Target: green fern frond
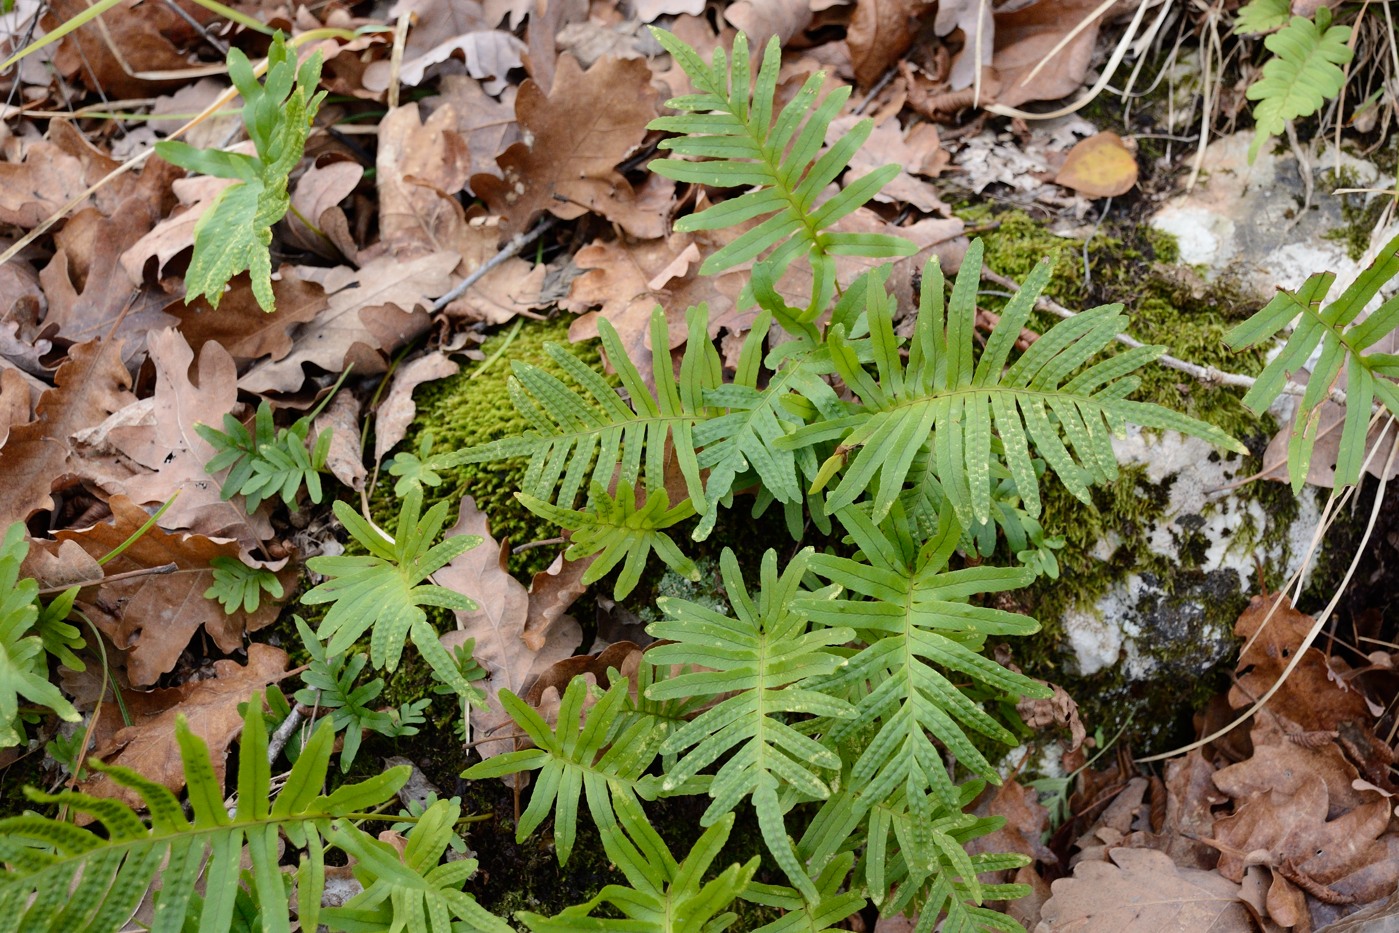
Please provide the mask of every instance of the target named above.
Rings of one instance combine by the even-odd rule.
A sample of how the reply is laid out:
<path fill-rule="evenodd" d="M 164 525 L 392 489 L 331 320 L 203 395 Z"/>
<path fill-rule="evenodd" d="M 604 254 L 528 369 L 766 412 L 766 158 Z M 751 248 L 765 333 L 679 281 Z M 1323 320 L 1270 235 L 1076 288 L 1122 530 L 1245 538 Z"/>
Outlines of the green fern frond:
<path fill-rule="evenodd" d="M 716 50 L 712 65 L 706 65 L 692 47 L 662 29 L 651 31 L 689 77 L 699 93 L 668 100 L 667 106 L 685 113 L 653 120 L 648 127 L 686 135 L 661 141 L 660 148 L 681 157 L 702 158 L 710 161 L 669 158 L 649 162 L 650 171 L 677 180 L 719 187 L 752 189 L 675 223 L 677 230 L 708 230 L 762 220 L 702 263 L 700 273 L 709 275 L 757 259 L 765 277 L 775 283 L 796 258 L 806 257 L 813 271 L 813 286 L 809 304 L 799 319 L 812 322 L 829 304 L 836 292 L 835 256 L 853 255 L 877 258 L 911 255 L 917 250 L 911 242 L 895 236 L 833 232 L 828 228 L 869 201 L 901 168 L 889 164 L 849 184 L 838 194 L 819 204 L 817 200 L 846 167 L 872 130 L 873 122 L 863 119 L 822 154 L 826 131 L 850 94 L 850 87 L 840 87 L 817 102 L 825 75 L 815 73 L 779 113 L 773 114 L 780 59 L 780 42 L 774 36 L 767 45 L 750 95 L 751 72 L 747 37 L 741 32 L 734 41 L 731 64 L 721 48 Z"/>
<path fill-rule="evenodd" d="M 82 718 L 49 678 L 48 656 L 43 635 L 37 628 L 41 615 L 38 583 L 31 578 L 20 579 L 20 569 L 29 549 L 23 522 L 14 522 L 6 530 L 0 549 L 0 749 L 20 744 L 24 741 L 19 697 L 52 710 L 66 721 L 77 722 Z M 50 640 L 55 640 L 61 654 L 71 655 L 65 644 L 72 644 L 62 631 L 51 627 Z M 66 601 L 71 607 L 72 596 L 65 594 Z"/>
<path fill-rule="evenodd" d="M 436 606 L 467 612 L 478 608 L 472 599 L 443 587 L 422 582 L 460 554 L 482 543 L 479 536 L 460 535 L 432 544 L 445 523 L 449 504 L 441 502 L 420 518 L 423 490 L 414 486 L 403 500 L 395 537 L 391 540 L 343 501 L 333 503 L 334 513 L 350 534 L 369 553 L 361 555 L 316 556 L 307 561 L 308 568 L 329 578 L 301 597 L 303 604 L 332 604 L 317 632 L 318 637 L 330 639 L 326 649 L 331 655 L 345 652 L 371 628 L 370 657 L 375 666 L 392 671 L 397 667 L 406 639 L 411 633 L 416 647 L 441 681 L 454 687 L 463 697 L 472 694 L 472 688 L 426 618 L 423 606 Z"/>
<path fill-rule="evenodd" d="M 637 584 L 650 554 L 654 551 L 675 572 L 693 581 L 700 579 L 695 563 L 683 554 L 664 530 L 695 515 L 693 501 L 688 499 L 671 508 L 665 488 L 654 489 L 638 509 L 635 492 L 627 481 L 618 483 L 616 498 L 595 484 L 591 494 L 592 510 L 567 510 L 520 492 L 515 495 L 531 512 L 574 532 L 565 557 L 572 561 L 596 554 L 601 556 L 583 573 L 582 582 L 591 585 L 625 560 L 614 589 L 614 598 L 624 599 Z"/>
<path fill-rule="evenodd" d="M 1335 470 L 1337 489 L 1358 483 L 1365 456 L 1370 412 L 1377 398 L 1391 414 L 1399 415 L 1399 360 L 1392 354 L 1369 350 L 1399 326 L 1399 296 L 1392 297 L 1357 324 L 1356 320 L 1384 285 L 1399 275 L 1399 239 L 1395 237 L 1342 295 L 1322 307 L 1336 276 L 1330 272 L 1312 275 L 1296 292 L 1280 291 L 1264 308 L 1226 335 L 1226 343 L 1235 348 L 1250 347 L 1272 339 L 1297 320 L 1281 352 L 1267 365 L 1242 401 L 1254 411 L 1265 411 L 1282 392 L 1289 378 L 1317 354 L 1298 408 L 1288 447 L 1289 475 L 1295 492 L 1305 483 L 1318 434 L 1321 407 L 1343 370 L 1346 374 L 1346 410 Z"/>
<path fill-rule="evenodd" d="M 1291 17 L 1291 0 L 1250 0 L 1236 11 L 1233 30 L 1236 34 L 1247 35 L 1269 33 L 1286 25 Z"/>
<path fill-rule="evenodd" d="M 848 509 L 837 515 L 860 551 L 860 560 L 820 554 L 811 557 L 810 570 L 862 599 L 800 599 L 797 605 L 815 624 L 853 627 L 866 645 L 816 688 L 833 693 L 844 685 L 875 684 L 856 705 L 856 716 L 834 725 L 826 737 L 827 744 L 839 746 L 866 723 L 880 721 L 879 732 L 853 766 L 851 780 L 868 787 L 876 800 L 903 786 L 920 793 L 929 787 L 948 808 L 956 807 L 957 794 L 930 733 L 966 767 L 998 784 L 997 772 L 965 734 L 969 729 L 1007 745 L 1018 744 L 1013 734 L 999 724 L 942 671 L 951 671 L 1002 694 L 1049 697 L 1049 689 L 980 655 L 986 635 L 1027 635 L 1040 628 L 1032 618 L 968 603 L 972 595 L 1014 589 L 1032 582 L 1034 574 L 1023 568 L 972 567 L 954 571 L 946 569 L 961 534 L 950 508 L 941 515 L 939 534 L 921 546 L 908 533 L 908 525 L 898 504 L 882 528 L 858 510 Z"/>
<path fill-rule="evenodd" d="M 828 862 L 814 881 L 820 897 L 816 903 L 808 903 L 798 891 L 787 887 L 752 882 L 741 896 L 748 902 L 784 909 L 784 916 L 759 928 L 753 933 L 839 933 L 836 925 L 863 909 L 867 901 L 859 892 L 851 890 L 842 891 L 854 863 L 854 853 L 846 852 Z"/>
<path fill-rule="evenodd" d="M 559 346 L 546 345 L 546 352 L 568 375 L 576 389 L 544 370 L 517 360 L 509 387 L 514 407 L 534 426 L 526 433 L 432 458 L 435 469 L 528 456 L 522 492 L 568 510 L 585 484 L 608 488 L 615 473 L 619 481 L 638 486 L 644 461 L 647 492 L 663 488 L 668 439 L 697 512 L 705 511 L 706 503 L 692 436 L 693 424 L 703 417 L 703 391 L 721 384 L 719 359 L 706 333 L 707 310 L 703 305 L 688 313 L 689 335 L 679 383 L 660 375 L 654 394 L 626 353 L 615 327 L 599 318 L 598 327 L 603 347 L 631 401 L 631 406 L 596 372 Z M 652 315 L 650 331 L 655 374 L 672 372 L 665 315 L 658 308 Z"/>
<path fill-rule="evenodd" d="M 1354 52 L 1347 44 L 1351 33 L 1350 26 L 1332 25 L 1331 8 L 1323 5 L 1317 9 L 1315 22 L 1295 15 L 1286 26 L 1265 39 L 1264 45 L 1275 56 L 1263 66 L 1261 78 L 1247 89 L 1246 98 L 1258 102 L 1254 108 L 1256 132 L 1247 157 L 1251 163 L 1268 139 L 1283 132 L 1288 121 L 1313 115 L 1330 99 L 1335 97 L 1345 83 L 1345 74 L 1341 67 L 1351 61 Z"/>
<path fill-rule="evenodd" d="M 161 886 L 151 927 L 155 933 L 175 933 L 188 929 L 217 933 L 229 929 L 237 897 L 244 847 L 252 864 L 251 876 L 266 931 L 289 931 L 291 914 L 278 851 L 279 831 L 305 853 L 301 856 L 297 913 L 304 928 L 315 929 L 324 877 L 323 843 L 336 827 L 344 839 L 361 832 L 345 821 L 391 798 L 408 777 L 408 768 L 395 768 L 357 784 L 343 786 L 329 795 L 321 795 L 334 739 L 329 723 L 319 725 L 273 801 L 261 696 L 255 694 L 246 712 L 240 750 L 237 808 L 230 816 L 205 743 L 190 731 L 183 717 L 177 719 L 176 733 L 194 819 L 190 823 L 174 793 L 132 770 L 92 763 L 119 785 L 140 795 L 150 813 L 149 824 L 120 801 L 72 792 L 51 794 L 25 789 L 32 801 L 63 806 L 102 823 L 102 832 L 36 815 L 0 819 L 0 902 L 13 930 L 108 933 L 125 924 L 154 882 Z M 192 926 L 186 923 L 194 887 L 202 872 L 204 892 L 203 906 Z"/>
<path fill-rule="evenodd" d="M 625 875 L 630 886 L 607 885 L 591 901 L 568 908 L 551 919 L 525 911 L 516 914 L 534 933 L 635 933 L 718 933 L 732 925 L 737 916 L 725 909 L 746 889 L 759 863 L 757 855 L 742 865 L 734 864 L 705 882 L 704 878 L 726 842 L 735 820 L 732 813 L 722 816 L 701 835 L 684 860 L 678 864 L 647 819 L 639 804 L 627 797 L 617 800 L 619 825 L 601 832 L 606 854 Z M 626 919 L 591 917 L 591 913 L 605 902 Z"/>
<path fill-rule="evenodd" d="M 1069 491 L 1089 502 L 1089 486 L 1115 479 L 1118 463 L 1110 439 L 1129 423 L 1195 435 L 1227 449 L 1245 453 L 1244 447 L 1216 427 L 1160 406 L 1126 399 L 1139 382 L 1131 373 L 1163 353 L 1162 347 L 1140 347 L 1087 364 L 1104 350 L 1127 323 L 1119 305 L 1101 306 L 1054 325 L 1011 365 L 1005 366 L 1014 344 L 1050 274 L 1049 261 L 1041 262 L 1006 308 L 974 363 L 975 300 L 983 247 L 978 239 L 969 248 L 944 316 L 942 273 L 935 260 L 928 264 L 923 279 L 919 312 L 905 366 L 892 324 L 893 300 L 882 288 L 867 290 L 868 339 L 850 340 L 842 325 L 833 325 L 829 337 L 832 365 L 861 401 L 847 404 L 848 415 L 808 425 L 778 442 L 794 449 L 834 440 L 840 443 L 819 473 L 815 489 L 840 472 L 840 480 L 826 498 L 826 511 L 836 513 L 872 491 L 873 519 L 883 519 L 901 492 L 922 446 L 931 442 L 939 478 L 964 528 L 991 520 L 993 429 L 1000 440 L 1009 471 L 1031 517 L 1042 509 L 1030 447 L 1046 460 Z M 872 358 L 874 375 L 864 368 Z"/>
<path fill-rule="evenodd" d="M 537 770 L 541 771 L 532 789 L 530 803 L 517 825 L 517 841 L 524 841 L 553 810 L 555 848 L 560 865 L 567 863 L 576 837 L 579 795 L 585 795 L 589 813 L 600 831 L 607 832 L 618 825 L 614 810 L 618 798 L 655 797 L 657 778 L 644 776 L 669 731 L 669 723 L 649 717 L 622 715 L 629 691 L 627 679 L 618 679 L 589 711 L 583 708 L 589 685 L 581 676 L 568 683 L 561 701 L 556 728 L 552 731 L 540 714 L 508 690 L 500 693 L 501 704 L 537 747 L 501 754 L 481 762 L 463 772 L 462 777 L 473 780 Z"/>
<path fill-rule="evenodd" d="M 275 573 L 264 568 L 252 567 L 237 558 L 220 555 L 211 558 L 212 584 L 203 594 L 205 598 L 217 600 L 229 615 L 241 609 L 246 612 L 255 612 L 261 604 L 262 593 L 266 592 L 274 598 L 282 598 L 284 590 Z"/>
<path fill-rule="evenodd" d="M 196 424 L 195 431 L 217 451 L 205 465 L 205 471 L 211 474 L 229 470 L 220 491 L 221 498 L 228 499 L 240 494 L 244 496 L 249 513 L 255 511 L 264 500 L 277 497 L 294 510 L 300 490 L 304 485 L 311 501 L 318 504 L 323 498 L 321 475 L 325 468 L 332 432 L 328 430 L 319 433 L 313 446 L 308 450 L 307 440 L 315 412 L 300 418 L 288 428 L 275 429 L 271 406 L 264 399 L 257 408 L 251 433 L 233 414 L 225 414 L 223 431 L 204 424 Z"/>
<path fill-rule="evenodd" d="M 700 821 L 707 827 L 751 795 L 765 842 L 781 868 L 809 901 L 818 900 L 817 890 L 801 866 L 787 834 L 779 791 L 789 787 L 805 799 L 824 799 L 830 791 L 819 770 L 839 770 L 840 757 L 787 722 L 787 715 L 843 718 L 853 713 L 849 704 L 812 688 L 815 679 L 831 673 L 845 662 L 828 648 L 852 640 L 854 631 L 844 627 L 808 629 L 806 611 L 797 608 L 801 580 L 813 558 L 811 548 L 801 551 L 778 576 L 776 554 L 770 550 L 763 556 L 757 600 L 748 593 L 735 555 L 727 548 L 721 555 L 721 576 L 737 619 L 687 601 L 663 598 L 657 602 L 667 618 L 646 628 L 651 635 L 674 642 L 651 648 L 647 655 L 655 664 L 692 664 L 709 669 L 680 675 L 650 686 L 647 695 L 653 698 L 716 696 L 735 693 L 666 738 L 662 752 L 690 751 L 666 772 L 662 789 L 670 790 L 682 785 L 732 749 L 736 749 L 715 775 L 708 791 L 713 801 Z M 813 600 L 833 598 L 837 588 L 829 587 L 811 595 Z"/>
<path fill-rule="evenodd" d="M 353 857 L 352 871 L 365 889 L 341 906 L 324 910 L 320 919 L 335 929 L 403 933 L 512 933 L 512 926 L 489 912 L 460 888 L 476 872 L 477 862 L 473 859 L 448 860 L 444 865 L 441 858 L 455 837 L 455 826 L 460 816 L 460 804 L 450 800 L 439 800 L 425 811 L 407 837 L 402 855 L 391 845 L 342 822 L 332 826 L 327 840 Z"/>

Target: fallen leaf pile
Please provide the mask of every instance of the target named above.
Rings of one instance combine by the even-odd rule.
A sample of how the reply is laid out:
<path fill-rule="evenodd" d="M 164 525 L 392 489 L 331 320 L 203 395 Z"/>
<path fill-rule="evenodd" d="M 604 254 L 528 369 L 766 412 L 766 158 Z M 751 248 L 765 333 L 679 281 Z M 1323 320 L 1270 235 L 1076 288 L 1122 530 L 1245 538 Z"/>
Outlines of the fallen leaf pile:
<path fill-rule="evenodd" d="M 1111 768 L 1083 771 L 1069 805 L 1074 817 L 1053 837 L 1048 858 L 1034 831 L 1021 839 L 1002 831 L 994 842 L 1037 858 L 1037 868 L 1022 869 L 1016 880 L 1030 884 L 1035 893 L 1008 910 L 1036 933 L 1136 933 L 1140 931 L 1310 931 L 1358 929 L 1341 920 L 1358 906 L 1383 903 L 1399 886 L 1399 839 L 1392 752 L 1380 730 L 1382 710 L 1372 707 L 1369 694 L 1393 672 L 1394 655 L 1378 651 L 1359 669 L 1314 647 L 1307 649 L 1286 682 L 1248 723 L 1224 738 L 1169 761 L 1154 775 L 1122 753 Z M 1234 630 L 1245 642 L 1234 686 L 1202 728 L 1210 733 L 1247 709 L 1275 683 L 1311 631 L 1314 620 L 1281 597 L 1255 597 Z M 1044 817 L 1006 803 L 1025 792 L 1011 781 L 997 791 L 985 812 L 1003 814 L 1032 829 L 1046 828 Z"/>

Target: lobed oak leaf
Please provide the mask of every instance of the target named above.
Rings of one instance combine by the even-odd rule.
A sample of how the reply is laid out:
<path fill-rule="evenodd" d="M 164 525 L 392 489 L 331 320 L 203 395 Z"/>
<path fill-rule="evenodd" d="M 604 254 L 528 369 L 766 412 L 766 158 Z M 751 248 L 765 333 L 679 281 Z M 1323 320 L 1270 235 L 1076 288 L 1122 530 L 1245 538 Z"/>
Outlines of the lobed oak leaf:
<path fill-rule="evenodd" d="M 416 25 L 408 36 L 398 77 L 404 85 L 417 86 L 427 77 L 427 70 L 460 52 L 468 74 L 483 83 L 488 93 L 499 94 L 506 85 L 508 71 L 521 67 L 525 44 L 510 33 L 494 29 L 479 3 L 448 0 L 399 0 L 388 12 L 391 20 L 413 15 Z M 369 66 L 364 75 L 363 82 L 365 89 L 380 92 L 387 88 L 390 75 L 389 62 L 385 61 Z"/>
<path fill-rule="evenodd" d="M 72 486 L 86 479 L 97 481 L 122 479 L 129 471 L 110 464 L 103 465 L 86 458 L 73 438 L 81 430 L 96 426 L 113 413 L 137 401 L 130 391 L 131 379 L 122 360 L 122 344 L 99 339 L 71 347 L 67 361 L 54 374 L 55 387 L 43 393 L 35 409 L 35 421 L 12 427 L 6 443 L 0 449 L 0 469 L 7 481 L 0 485 L 0 524 L 26 520 L 36 512 L 55 507 L 52 493 Z"/>
<path fill-rule="evenodd" d="M 450 272 L 461 258 L 455 253 L 443 251 L 400 262 L 391 256 L 380 256 L 350 276 L 338 276 L 328 291 L 328 307 L 312 321 L 298 328 L 293 337 L 293 351 L 279 360 L 263 361 L 244 374 L 240 387 L 252 393 L 289 392 L 299 390 L 305 380 L 304 363 L 336 374 L 353 361 L 357 375 L 371 375 L 387 369 L 383 352 L 392 352 L 428 326 L 428 313 L 420 307 L 451 288 Z"/>
<path fill-rule="evenodd" d="M 394 373 L 389 389 L 375 415 L 375 440 L 374 461 L 379 462 L 404 438 L 416 412 L 413 396 L 414 389 L 422 383 L 442 379 L 457 373 L 461 367 L 441 351 L 433 351 L 398 368 Z"/>
<path fill-rule="evenodd" d="M 22 158 L 12 158 L 0 163 L 0 223 L 31 229 L 64 206 L 70 199 L 83 192 L 88 185 L 82 163 L 46 139 L 31 142 L 24 150 Z"/>
<path fill-rule="evenodd" d="M 582 630 L 575 620 L 561 611 L 567 605 L 554 589 L 543 599 L 539 609 L 533 609 L 534 596 L 505 569 L 509 553 L 508 542 L 498 543 L 490 536 L 487 516 L 478 509 L 469 495 L 461 501 L 458 521 L 447 534 L 479 535 L 485 539 L 482 545 L 457 557 L 434 575 L 438 583 L 456 591 L 471 593 L 481 607 L 474 612 L 456 612 L 458 629 L 443 636 L 442 642 L 450 651 L 474 637 L 474 656 L 489 676 L 477 684 L 486 691 L 488 707 L 484 712 L 472 711 L 473 725 L 477 739 L 486 739 L 502 729 L 513 732 L 513 721 L 497 697 L 502 688 L 523 696 L 535 678 L 557 662 L 571 656 L 582 640 Z M 485 741 L 476 747 L 484 759 L 513 749 L 510 741 Z"/>
<path fill-rule="evenodd" d="M 237 370 L 231 355 L 216 341 L 203 344 L 192 378 L 193 352 L 178 331 L 171 328 L 150 335 L 150 358 L 157 374 L 150 423 L 111 429 L 108 442 L 144 470 L 119 483 L 116 487 L 136 504 L 161 503 L 174 499 L 160 521 L 166 529 L 189 529 L 206 536 L 235 538 L 250 551 L 273 533 L 265 513 L 248 516 L 242 507 L 222 498 L 218 481 L 207 473 L 204 466 L 217 451 L 194 430 L 197 424 L 221 425 L 223 418 L 237 403 Z"/>
<path fill-rule="evenodd" d="M 518 88 L 516 114 L 522 138 L 497 158 L 504 177 L 482 174 L 471 177 L 471 189 L 495 213 L 502 215 L 502 235 L 509 236 L 526 229 L 536 216 L 547 211 L 562 219 L 572 219 L 590 211 L 625 224 L 636 212 L 636 193 L 615 167 L 641 144 L 648 123 L 658 112 L 659 94 L 650 86 L 651 72 L 644 61 L 603 58 L 585 72 L 570 55 L 559 56 L 553 92 L 547 94 L 532 78 Z"/>
<path fill-rule="evenodd" d="M 177 794 L 184 788 L 185 778 L 175 731 L 176 716 L 184 715 L 192 732 L 206 741 L 212 756 L 215 780 L 222 786 L 228 749 L 244 725 L 237 706 L 248 701 L 252 693 L 286 677 L 287 654 L 280 649 L 263 643 L 249 645 L 246 666 L 228 659 L 213 662 L 214 677 L 137 695 L 142 701 L 132 707 L 134 723 L 117 731 L 110 741 L 98 745 L 93 756 L 111 765 L 128 767 Z M 116 784 L 108 775 L 98 773 L 78 785 L 84 793 L 118 799 L 135 808 L 145 804 L 134 791 Z"/>
<path fill-rule="evenodd" d="M 1110 861 L 1080 861 L 1071 877 L 1052 882 L 1052 896 L 1043 906 L 1040 922 L 1033 933 L 1118 933 L 1129 930 L 1176 930 L 1197 933 L 1232 933 L 1253 929 L 1249 913 L 1241 898 L 1239 886 L 1213 872 L 1179 868 L 1164 853 L 1151 849 L 1119 847 L 1109 851 Z"/>
<path fill-rule="evenodd" d="M 344 259 L 355 263 L 358 252 L 346 215 L 338 205 L 355 190 L 363 177 L 364 169 L 357 161 L 336 161 L 323 165 L 312 165 L 299 177 L 291 194 L 292 210 L 285 219 L 284 236 L 289 244 L 332 260 Z M 316 229 L 309 228 L 302 218 L 312 222 Z"/>
<path fill-rule="evenodd" d="M 171 88 L 187 83 L 191 60 L 182 50 L 196 47 L 202 38 L 201 30 L 215 20 L 215 14 L 194 4 L 187 8 L 128 0 L 103 16 L 100 29 L 90 27 L 76 30 L 62 39 L 52 63 L 67 78 L 115 99 L 147 97 L 156 89 Z M 59 0 L 49 3 L 41 22 L 45 30 L 52 30 L 91 9 L 83 0 Z"/>
<path fill-rule="evenodd" d="M 280 608 L 266 600 L 252 613 L 240 609 L 228 615 L 220 604 L 203 595 L 213 582 L 211 560 L 219 556 L 242 560 L 236 541 L 179 532 L 168 532 L 155 525 L 104 567 L 109 575 L 148 570 L 174 564 L 176 572 L 165 574 L 143 574 L 103 583 L 82 593 L 78 602 L 117 649 L 125 653 L 127 676 L 134 687 L 148 686 L 173 669 L 195 633 L 202 627 L 222 653 L 232 653 L 243 648 L 245 635 L 274 622 Z M 54 535 L 61 542 L 73 541 L 95 558 L 106 557 L 142 527 L 150 515 L 121 494 L 110 499 L 112 519 L 86 528 L 60 531 Z M 277 571 L 285 589 L 295 589 L 295 568 L 264 565 Z"/>
<path fill-rule="evenodd" d="M 284 358 L 293 348 L 292 334 L 297 326 L 311 322 L 328 306 L 325 289 L 318 283 L 302 278 L 298 267 L 282 266 L 272 283 L 276 310 L 269 312 L 262 309 L 252 291 L 248 275 L 244 273 L 232 278 L 216 312 L 202 296 L 189 304 L 178 298 L 165 309 L 178 320 L 178 329 L 194 351 L 200 352 L 207 343 L 217 343 L 240 365 L 264 359 L 275 361 Z"/>

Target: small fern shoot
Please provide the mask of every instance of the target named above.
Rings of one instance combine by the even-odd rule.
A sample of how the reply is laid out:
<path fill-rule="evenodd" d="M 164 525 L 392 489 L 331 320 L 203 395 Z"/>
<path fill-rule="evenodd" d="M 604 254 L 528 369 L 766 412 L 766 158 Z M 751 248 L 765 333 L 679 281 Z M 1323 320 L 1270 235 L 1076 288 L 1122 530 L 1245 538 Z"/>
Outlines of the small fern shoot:
<path fill-rule="evenodd" d="M 887 165 L 851 183 L 838 194 L 818 204 L 818 199 L 845 168 L 873 129 L 872 120 L 862 120 L 823 153 L 826 131 L 851 93 L 846 85 L 817 100 L 825 75 L 815 73 L 779 113 L 773 114 L 781 55 L 777 36 L 768 41 L 755 82 L 751 76 L 748 39 L 742 32 L 734 40 L 731 60 L 718 48 L 711 65 L 706 65 L 692 48 L 672 34 L 653 27 L 652 33 L 690 78 L 699 93 L 668 100 L 666 106 L 684 113 L 655 119 L 648 127 L 685 135 L 661 141 L 660 148 L 683 157 L 703 157 L 711 161 L 670 158 L 651 161 L 647 168 L 668 178 L 717 187 L 749 189 L 745 193 L 675 222 L 677 231 L 717 229 L 766 218 L 705 260 L 699 272 L 710 275 L 757 259 L 764 279 L 775 283 L 796 259 L 806 257 L 813 273 L 811 294 L 799 321 L 813 322 L 832 300 L 837 290 L 835 256 L 844 254 L 876 258 L 912 255 L 917 249 L 910 241 L 890 235 L 832 231 L 831 226 L 865 204 L 899 173 L 899 165 Z"/>
<path fill-rule="evenodd" d="M 1348 44 L 1352 28 L 1342 25 L 1332 25 L 1332 10 L 1324 4 L 1317 8 L 1314 21 L 1295 15 L 1288 24 L 1264 40 L 1264 45 L 1274 56 L 1263 66 L 1261 78 L 1247 89 L 1246 98 L 1257 102 L 1253 111 L 1256 124 L 1255 136 L 1249 148 L 1248 160 L 1251 164 L 1268 139 L 1283 132 L 1289 121 L 1315 114 L 1326 102 L 1338 94 L 1345 81 L 1345 74 L 1341 67 L 1351 61 L 1354 51 Z"/>
<path fill-rule="evenodd" d="M 441 502 L 421 517 L 422 489 L 414 486 L 402 502 L 396 534 L 391 540 L 343 501 L 333 503 L 334 513 L 353 538 L 369 552 L 362 555 L 316 556 L 307 561 L 308 568 L 329 578 L 301 597 L 303 604 L 332 604 L 317 632 L 318 638 L 328 638 L 327 653 L 344 654 L 366 631 L 370 631 L 370 658 L 376 667 L 395 671 L 408 635 L 440 680 L 465 696 L 473 695 L 473 689 L 427 619 L 423 606 L 435 606 L 462 611 L 475 611 L 477 604 L 463 594 L 423 581 L 457 556 L 482 543 L 480 536 L 460 535 L 432 544 L 446 521 L 448 503 Z"/>

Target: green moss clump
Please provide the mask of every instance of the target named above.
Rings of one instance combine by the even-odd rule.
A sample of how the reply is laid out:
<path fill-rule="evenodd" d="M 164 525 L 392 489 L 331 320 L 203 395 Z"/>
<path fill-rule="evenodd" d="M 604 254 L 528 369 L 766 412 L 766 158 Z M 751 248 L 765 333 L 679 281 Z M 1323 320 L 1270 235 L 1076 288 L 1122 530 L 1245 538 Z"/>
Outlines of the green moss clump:
<path fill-rule="evenodd" d="M 568 343 L 566 318 L 541 323 L 527 322 L 511 340 L 506 333 L 489 337 L 481 347 L 488 361 L 504 347 L 502 355 L 487 365 L 471 365 L 456 375 L 421 386 L 415 394 L 416 414 L 401 449 L 415 451 L 424 432 L 432 432 L 434 453 L 459 450 L 522 432 L 531 427 L 512 404 L 508 388 L 512 362 L 526 362 L 562 378 L 563 372 L 544 351 L 545 343 L 556 343 L 591 367 L 601 366 L 597 342 Z M 513 496 L 522 486 L 525 463 L 524 459 L 467 465 L 443 472 L 443 485 L 425 490 L 425 509 L 445 499 L 455 508 L 462 496 L 469 495 L 489 518 L 493 537 L 519 544 L 558 536 L 558 527 L 529 513 Z M 371 500 L 371 514 L 383 527 L 393 527 L 399 504 L 386 477 L 382 479 Z M 529 574 L 545 568 L 555 555 L 553 549 L 541 548 L 523 554 L 516 571 Z"/>

